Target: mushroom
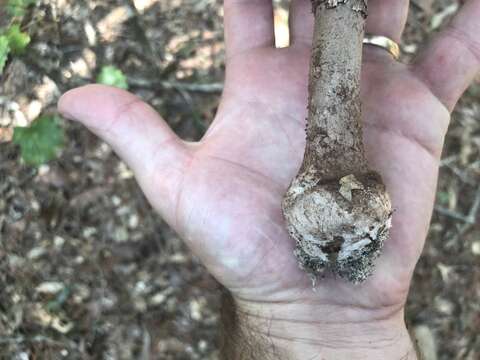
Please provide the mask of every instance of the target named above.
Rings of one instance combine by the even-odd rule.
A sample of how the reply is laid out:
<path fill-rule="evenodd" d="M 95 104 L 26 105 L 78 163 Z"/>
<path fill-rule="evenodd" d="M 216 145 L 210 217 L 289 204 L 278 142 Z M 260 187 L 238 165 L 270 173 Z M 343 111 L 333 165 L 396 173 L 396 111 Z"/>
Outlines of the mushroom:
<path fill-rule="evenodd" d="M 379 255 L 384 242 L 388 238 L 392 215 L 391 202 L 380 175 L 369 167 L 363 144 L 361 118 L 360 81 L 362 58 L 362 46 L 367 9 L 366 0 L 312 0 L 315 23 L 309 82 L 307 137 L 304 159 L 298 174 L 292 182 L 284 198 L 283 209 L 288 231 L 296 242 L 295 254 L 304 270 L 315 276 L 323 276 L 328 270 L 354 283 L 363 282 L 373 271 L 375 258 Z"/>

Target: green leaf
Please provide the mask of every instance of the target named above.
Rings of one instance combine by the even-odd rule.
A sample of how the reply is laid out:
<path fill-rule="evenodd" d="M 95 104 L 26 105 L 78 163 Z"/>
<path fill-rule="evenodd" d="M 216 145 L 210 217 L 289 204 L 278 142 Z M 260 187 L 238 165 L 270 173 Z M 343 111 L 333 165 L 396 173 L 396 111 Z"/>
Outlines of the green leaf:
<path fill-rule="evenodd" d="M 64 139 L 64 134 L 63 130 L 58 123 L 58 117 L 54 116 L 42 116 L 37 119 L 28 127 L 16 127 L 14 130 L 13 142 L 20 146 L 22 159 L 24 160 L 26 164 L 38 166 L 47 162 L 55 158 L 63 145 Z"/>
<path fill-rule="evenodd" d="M 15 17 L 21 17 L 25 15 L 25 12 L 29 5 L 37 3 L 36 2 L 36 0 L 8 0 L 8 2 L 6 6 L 6 10 L 9 15 Z"/>
<path fill-rule="evenodd" d="M 97 83 L 117 87 L 123 89 L 128 89 L 127 79 L 123 72 L 119 69 L 114 66 L 103 66 L 97 78 Z"/>
<path fill-rule="evenodd" d="M 5 35 L 1 35 L 0 38 L 0 74 L 2 74 L 4 68 L 9 54 L 11 49 L 10 48 L 8 39 Z"/>
<path fill-rule="evenodd" d="M 10 48 L 13 54 L 19 54 L 23 53 L 25 49 L 31 40 L 30 36 L 26 33 L 21 31 L 19 24 L 14 24 L 9 27 L 5 34 L 8 40 Z"/>

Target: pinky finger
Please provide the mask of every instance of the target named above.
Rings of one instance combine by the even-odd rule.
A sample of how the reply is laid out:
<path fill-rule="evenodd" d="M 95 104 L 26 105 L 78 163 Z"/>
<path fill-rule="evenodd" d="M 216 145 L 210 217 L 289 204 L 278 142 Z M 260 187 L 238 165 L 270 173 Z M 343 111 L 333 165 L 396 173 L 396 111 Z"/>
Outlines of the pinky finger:
<path fill-rule="evenodd" d="M 418 58 L 413 66 L 414 73 L 428 85 L 431 90 L 447 108 L 451 111 L 461 96 L 474 79 L 480 70 L 480 0 L 468 0 L 446 29 L 440 33 Z"/>

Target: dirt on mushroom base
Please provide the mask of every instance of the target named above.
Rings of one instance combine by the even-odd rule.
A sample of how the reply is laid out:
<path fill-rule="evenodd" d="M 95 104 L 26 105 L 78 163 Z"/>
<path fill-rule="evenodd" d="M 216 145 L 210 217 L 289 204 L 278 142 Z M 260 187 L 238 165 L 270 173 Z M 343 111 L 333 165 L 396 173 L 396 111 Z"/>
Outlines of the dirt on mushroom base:
<path fill-rule="evenodd" d="M 358 179 L 352 175 L 330 182 L 314 180 L 312 185 L 301 177 L 294 180 L 284 201 L 284 209 L 290 234 L 297 242 L 295 253 L 302 268 L 314 276 L 328 276 L 330 272 L 354 283 L 360 283 L 366 280 L 374 270 L 374 261 L 380 254 L 384 243 L 388 238 L 392 215 L 390 200 L 377 173 L 358 175 Z M 355 192 L 351 189 L 352 181 L 357 183 Z M 321 228 L 318 219 L 322 219 Z"/>

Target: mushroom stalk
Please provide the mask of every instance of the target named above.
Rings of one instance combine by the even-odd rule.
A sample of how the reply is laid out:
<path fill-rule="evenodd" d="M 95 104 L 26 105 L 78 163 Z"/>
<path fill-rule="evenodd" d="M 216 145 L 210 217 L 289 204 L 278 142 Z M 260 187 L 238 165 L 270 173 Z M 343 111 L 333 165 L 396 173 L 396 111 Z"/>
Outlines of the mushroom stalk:
<path fill-rule="evenodd" d="M 379 254 L 384 242 L 388 238 L 392 212 L 390 200 L 380 175 L 369 168 L 364 150 L 361 120 L 360 82 L 362 58 L 362 46 L 367 8 L 366 0 L 312 0 L 315 22 L 309 83 L 307 138 L 304 159 L 299 172 L 284 197 L 283 210 L 289 232 L 296 241 L 295 253 L 302 268 L 313 275 L 321 275 L 328 270 L 355 283 L 364 281 L 373 271 L 373 261 Z"/>

